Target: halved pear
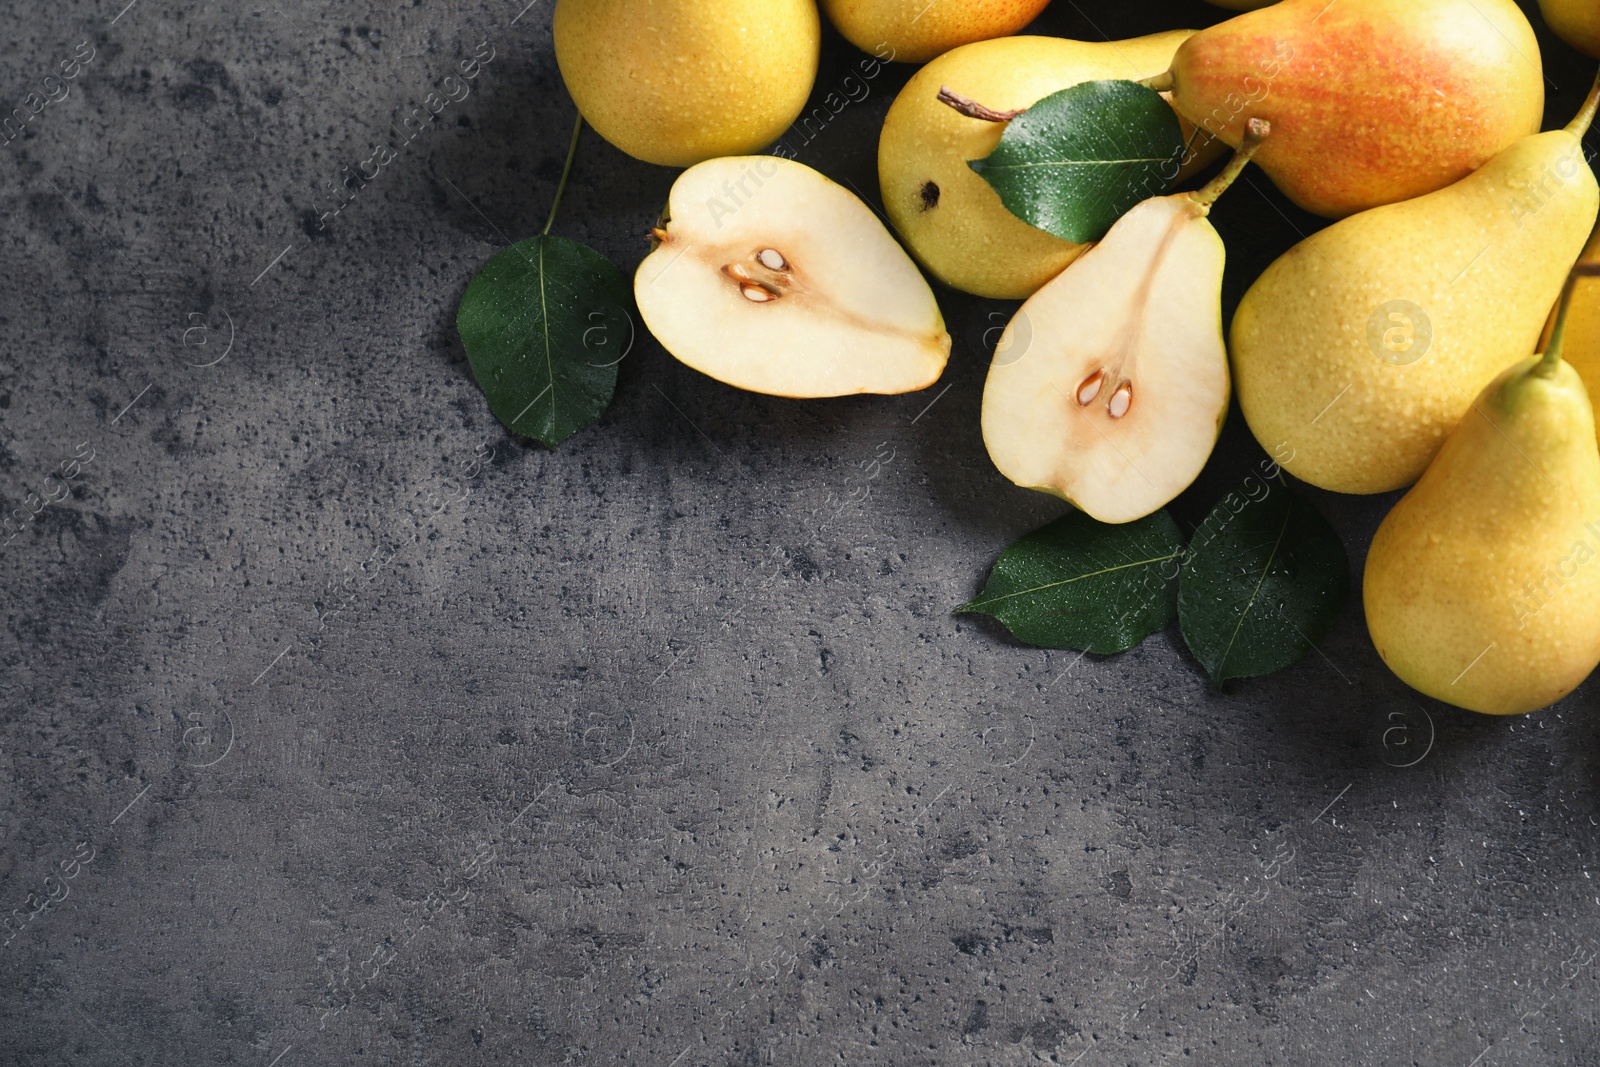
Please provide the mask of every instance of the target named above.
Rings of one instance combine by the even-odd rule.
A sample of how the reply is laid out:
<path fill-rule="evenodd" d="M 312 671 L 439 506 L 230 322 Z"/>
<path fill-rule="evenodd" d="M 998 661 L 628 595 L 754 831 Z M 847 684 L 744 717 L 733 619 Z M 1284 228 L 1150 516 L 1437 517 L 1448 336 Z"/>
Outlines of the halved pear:
<path fill-rule="evenodd" d="M 1098 521 L 1120 524 L 1141 518 L 1164 506 L 1195 480 L 1213 450 L 1229 405 L 1230 383 L 1219 302 L 1226 249 L 1207 217 L 1212 203 L 1235 178 L 1266 131 L 1264 122 L 1223 173 L 1202 191 L 1146 199 L 1124 215 L 1098 243 L 1025 302 L 1002 335 L 985 385 L 981 415 L 984 440 L 997 469 L 1016 484 L 1062 497 Z"/>
<path fill-rule="evenodd" d="M 678 178 L 669 197 L 668 221 L 654 232 L 659 244 L 639 267 L 635 279 L 636 303 L 651 333 L 680 361 L 733 387 L 786 397 L 813 398 L 867 393 L 892 394 L 924 389 L 940 378 L 952 345 L 934 295 L 917 267 L 859 197 L 803 164 L 773 156 L 717 158 L 691 167 Z"/>

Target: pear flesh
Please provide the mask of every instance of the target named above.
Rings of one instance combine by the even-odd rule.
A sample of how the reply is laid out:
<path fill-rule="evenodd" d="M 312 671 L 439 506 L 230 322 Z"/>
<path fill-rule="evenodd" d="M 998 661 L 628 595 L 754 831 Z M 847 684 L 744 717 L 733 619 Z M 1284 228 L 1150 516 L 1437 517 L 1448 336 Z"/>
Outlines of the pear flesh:
<path fill-rule="evenodd" d="M 656 233 L 659 245 L 641 264 L 635 278 L 636 304 L 651 333 L 680 361 L 730 386 L 797 399 L 866 393 L 893 394 L 923 389 L 940 378 L 952 346 L 934 295 L 919 270 L 860 198 L 805 165 L 775 156 L 714 159 L 686 170 L 671 189 L 668 221 Z"/>
<path fill-rule="evenodd" d="M 1546 377 L 1535 358 L 1506 370 L 1483 391 L 1421 479 L 1383 521 L 1373 541 L 1364 572 L 1364 598 L 1369 632 L 1380 655 L 1403 682 L 1432 697 L 1475 712 L 1512 715 L 1548 706 L 1574 689 L 1600 664 L 1600 457 L 1591 405 L 1581 379 L 1569 365 L 1558 362 Z"/>
<path fill-rule="evenodd" d="M 982 431 L 996 468 L 1016 484 L 1062 497 L 1099 521 L 1129 523 L 1159 509 L 1194 481 L 1215 446 L 1231 393 L 1219 302 L 1226 250 L 1202 207 L 1190 193 L 1148 199 L 1127 212 L 1100 242 L 1024 304 L 1000 338 L 982 399 Z"/>
<path fill-rule="evenodd" d="M 1600 211 L 1600 191 L 1575 132 L 1560 130 L 1525 138 L 1455 185 L 1417 199 L 1370 210 L 1335 224 L 1297 245 L 1269 267 L 1247 292 L 1232 323 L 1233 367 L 1241 408 L 1257 440 L 1294 475 L 1321 488 L 1348 493 L 1380 493 L 1413 484 L 1488 381 L 1535 349 L 1547 316 Z"/>

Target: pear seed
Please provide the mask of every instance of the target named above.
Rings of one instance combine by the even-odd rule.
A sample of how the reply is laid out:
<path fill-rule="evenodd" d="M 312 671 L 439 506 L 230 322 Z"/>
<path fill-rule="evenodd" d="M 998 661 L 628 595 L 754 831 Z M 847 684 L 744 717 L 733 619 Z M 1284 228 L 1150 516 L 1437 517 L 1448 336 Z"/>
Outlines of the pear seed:
<path fill-rule="evenodd" d="M 754 282 L 741 282 L 740 289 L 744 296 L 753 302 L 767 302 L 777 298 L 774 294 L 764 287 Z"/>
<path fill-rule="evenodd" d="M 1131 406 L 1132 392 L 1132 386 L 1130 382 L 1124 382 L 1113 394 L 1108 403 L 1108 412 L 1112 418 L 1118 419 L 1126 415 Z"/>
<path fill-rule="evenodd" d="M 1100 391 L 1104 376 L 1104 371 L 1097 370 L 1081 383 L 1077 392 L 1077 398 L 1080 406 L 1086 406 L 1094 400 Z"/>
<path fill-rule="evenodd" d="M 767 269 L 775 271 L 786 270 L 789 265 L 781 253 L 774 249 L 769 248 L 758 252 L 756 258 Z"/>

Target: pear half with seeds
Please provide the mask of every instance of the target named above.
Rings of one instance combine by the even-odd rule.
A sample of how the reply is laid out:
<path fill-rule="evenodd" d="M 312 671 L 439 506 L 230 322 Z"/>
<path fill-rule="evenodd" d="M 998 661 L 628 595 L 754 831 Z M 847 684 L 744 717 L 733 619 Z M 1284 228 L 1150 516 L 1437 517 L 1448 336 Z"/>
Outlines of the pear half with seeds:
<path fill-rule="evenodd" d="M 982 400 L 982 432 L 990 455 L 998 470 L 1016 484 L 1062 497 L 1095 519 L 1109 523 L 1131 522 L 1160 509 L 1194 481 L 1212 452 L 1228 408 L 1230 383 L 1219 303 L 1226 249 L 1207 217 L 1214 201 L 1237 177 L 1270 127 L 1256 119 L 1246 140 L 1225 171 L 1202 190 L 1146 199 L 1117 221 L 1103 239 L 1025 302 L 999 339 Z"/>
<path fill-rule="evenodd" d="M 809 167 L 777 156 L 715 158 L 685 170 L 671 189 L 667 221 L 654 232 L 658 244 L 635 273 L 637 307 L 650 331 L 678 360 L 724 383 L 750 391 L 794 398 L 818 398 L 866 393 L 893 394 L 925 389 L 941 376 L 952 346 L 933 292 L 913 262 L 862 200 Z"/>

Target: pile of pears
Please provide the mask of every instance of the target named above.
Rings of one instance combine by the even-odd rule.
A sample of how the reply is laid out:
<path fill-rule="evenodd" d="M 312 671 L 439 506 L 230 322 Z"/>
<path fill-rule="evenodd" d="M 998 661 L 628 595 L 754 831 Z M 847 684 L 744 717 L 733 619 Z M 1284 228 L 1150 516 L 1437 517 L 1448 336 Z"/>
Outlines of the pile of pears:
<path fill-rule="evenodd" d="M 557 0 L 553 34 L 562 77 L 586 121 L 619 150 L 650 163 L 682 168 L 634 281 L 638 311 L 656 339 L 681 362 L 735 387 L 794 399 L 921 391 L 942 377 L 952 344 L 927 277 L 976 296 L 1022 302 L 998 343 L 981 402 L 983 440 L 998 470 L 1017 485 L 1055 495 L 1103 523 L 1127 523 L 1155 513 L 1195 481 L 1212 452 L 1234 397 L 1256 439 L 1289 474 L 1329 491 L 1372 494 L 1410 488 L 1380 527 L 1367 556 L 1363 599 L 1375 648 L 1400 679 L 1427 695 L 1472 711 L 1505 715 L 1543 708 L 1575 689 L 1600 663 L 1600 452 L 1590 397 L 1600 380 L 1600 189 L 1581 144 L 1600 107 L 1600 80 L 1568 127 L 1542 133 L 1546 81 L 1534 28 L 1512 0 L 1212 0 L 1242 13 L 1211 27 L 1101 43 L 1017 35 L 1050 0 Z M 1114 80 L 1141 82 L 1175 111 L 1186 145 L 1173 186 L 1136 204 L 1094 242 L 1075 243 L 1022 221 L 971 163 L 993 153 L 1015 115 L 1072 86 Z M 825 17 L 873 63 L 920 63 L 888 111 L 877 150 L 886 225 L 858 194 L 770 148 L 801 118 L 814 92 Z M 1332 222 L 1271 263 L 1224 326 L 1221 295 L 1227 250 L 1207 218 L 1213 204 L 1252 165 L 1297 205 Z M 1600 59 L 1600 1 L 1538 0 L 1543 19 L 1569 45 Z"/>

